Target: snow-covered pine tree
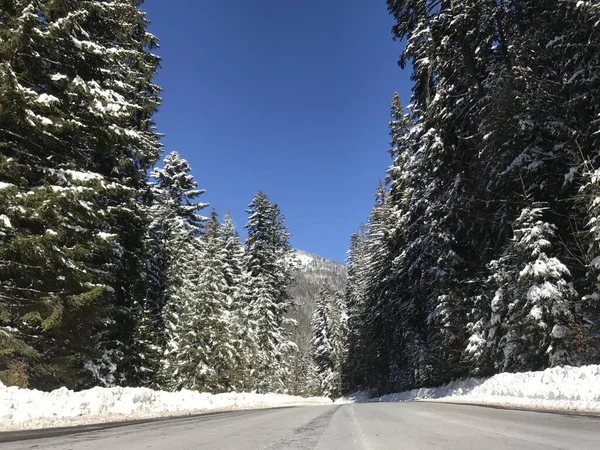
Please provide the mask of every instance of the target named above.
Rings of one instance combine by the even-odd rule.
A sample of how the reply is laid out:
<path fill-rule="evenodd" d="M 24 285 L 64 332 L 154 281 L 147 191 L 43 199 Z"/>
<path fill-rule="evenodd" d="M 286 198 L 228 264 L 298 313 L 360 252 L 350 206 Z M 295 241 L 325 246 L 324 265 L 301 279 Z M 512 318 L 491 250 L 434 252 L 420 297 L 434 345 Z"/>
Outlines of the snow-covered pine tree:
<path fill-rule="evenodd" d="M 467 342 L 464 357 L 470 369 L 470 374 L 477 375 L 490 375 L 504 370 L 504 354 L 503 349 L 506 334 L 509 330 L 508 319 L 509 309 L 519 294 L 515 292 L 517 280 L 523 265 L 523 258 L 516 252 L 513 239 L 509 243 L 499 258 L 491 261 L 487 264 L 488 277 L 479 289 L 482 293 L 474 299 L 473 307 L 469 315 L 471 321 L 467 326 Z"/>
<path fill-rule="evenodd" d="M 342 393 L 342 382 L 343 370 L 348 354 L 348 312 L 344 294 L 343 292 L 332 292 L 330 296 L 330 316 L 329 327 L 331 335 L 331 342 L 335 376 L 334 381 L 333 389 L 331 393 L 333 398 L 338 398 Z"/>
<path fill-rule="evenodd" d="M 309 367 L 308 380 L 312 381 L 315 377 L 319 388 L 319 394 L 334 398 L 340 397 L 342 390 L 342 373 L 347 354 L 348 322 L 347 310 L 343 293 L 339 292 L 334 292 L 326 286 L 321 289 L 316 299 L 314 312 L 311 323 L 312 328 L 311 351 L 311 356 L 313 368 Z M 309 373 L 314 370 L 314 374 Z"/>
<path fill-rule="evenodd" d="M 387 340 L 392 332 L 395 324 L 390 313 L 390 298 L 387 294 L 389 288 L 388 284 L 392 267 L 392 262 L 389 239 L 391 214 L 388 206 L 387 193 L 381 181 L 376 192 L 376 199 L 367 223 L 364 270 L 365 296 L 364 308 L 366 328 L 365 332 L 366 338 L 365 360 L 368 377 L 365 381 L 376 390 L 385 390 L 389 381 L 390 355 L 390 346 Z"/>
<path fill-rule="evenodd" d="M 230 315 L 230 322 L 228 326 L 230 331 L 231 344 L 236 351 L 230 365 L 231 369 L 228 376 L 230 385 L 234 390 L 242 390 L 244 385 L 244 372 L 251 362 L 247 359 L 251 354 L 245 325 L 247 321 L 245 315 L 247 311 L 244 301 L 244 290 L 242 286 L 243 274 L 244 248 L 230 214 L 225 212 L 224 218 L 219 230 L 220 243 L 222 247 L 224 276 L 227 284 L 227 293 Z"/>
<path fill-rule="evenodd" d="M 490 262 L 488 268 L 491 274 L 487 284 L 493 291 L 489 308 L 481 306 L 481 318 L 472 331 L 472 336 L 467 347 L 467 353 L 473 358 L 475 373 L 491 373 L 492 367 L 497 371 L 516 371 L 535 370 L 566 364 L 575 364 L 579 362 L 575 345 L 576 336 L 581 330 L 581 318 L 576 309 L 577 293 L 569 280 L 571 272 L 558 258 L 549 256 L 555 239 L 555 226 L 541 219 L 547 207 L 535 204 L 523 209 L 514 225 L 514 236 L 501 258 Z"/>
<path fill-rule="evenodd" d="M 313 335 L 311 343 L 311 352 L 321 393 L 324 396 L 332 396 L 336 390 L 335 381 L 335 361 L 333 343 L 332 344 L 331 303 L 329 297 L 330 293 L 327 288 L 323 288 L 319 293 L 317 297 L 311 325 L 313 330 Z"/>
<path fill-rule="evenodd" d="M 488 225 L 481 217 L 487 218 L 490 205 L 480 202 L 478 191 L 486 182 L 481 176 L 485 168 L 479 166 L 477 145 L 481 136 L 477 131 L 479 105 L 488 93 L 488 78 L 498 72 L 497 66 L 503 57 L 504 41 L 500 36 L 502 29 L 495 21 L 497 17 L 494 3 L 477 0 L 462 2 L 414 2 L 402 0 L 389 0 L 387 6 L 397 21 L 394 31 L 397 38 L 407 40 L 400 61 L 403 66 L 412 61 L 414 86 L 409 120 L 396 120 L 396 136 L 400 151 L 390 172 L 395 227 L 392 247 L 395 265 L 393 286 L 398 327 L 394 347 L 406 350 L 393 358 L 398 375 L 394 377 L 416 385 L 445 382 L 464 373 L 462 358 L 470 299 L 477 297 L 470 289 L 479 283 L 463 284 L 465 274 L 478 281 L 489 247 Z M 399 370 L 412 365 L 414 370 Z"/>
<path fill-rule="evenodd" d="M 159 105 L 158 88 L 151 81 L 159 65 L 159 58 L 150 52 L 157 40 L 145 30 L 147 22 L 137 3 L 119 0 L 110 3 L 82 1 L 60 2 L 18 0 L 3 3 L 0 54 L 0 113 L 1 133 L 0 175 L 3 216 L 1 296 L 3 331 L 16 346 L 0 352 L 14 355 L 25 365 L 33 387 L 49 388 L 65 385 L 75 388 L 93 384 L 84 368 L 84 362 L 103 359 L 112 369 L 131 343 L 135 302 L 143 297 L 143 245 L 144 215 L 138 202 L 144 187 L 146 170 L 156 159 L 161 148 L 150 117 Z M 127 362 L 123 361 L 105 381 L 114 382 L 128 373 Z M 91 374 L 102 376 L 94 365 Z M 40 358 L 30 359 L 36 351 Z"/>
<path fill-rule="evenodd" d="M 343 364 L 342 375 L 342 392 L 356 391 L 363 387 L 367 388 L 366 383 L 367 372 L 366 365 L 366 326 L 365 290 L 366 284 L 365 280 L 366 250 L 366 228 L 363 224 L 358 232 L 351 234 L 346 263 L 347 269 L 347 284 L 344 296 L 347 307 L 348 321 L 347 350 L 347 356 Z"/>
<path fill-rule="evenodd" d="M 214 209 L 200 239 L 195 272 L 186 301 L 179 310 L 178 322 L 175 328 L 177 347 L 171 363 L 173 388 L 184 388 L 210 392 L 224 392 L 232 389 L 231 376 L 238 358 L 233 333 L 235 329 L 232 325 L 233 318 L 224 267 L 225 261 L 222 242 L 220 236 L 220 226 Z"/>
<path fill-rule="evenodd" d="M 243 295 L 246 306 L 245 319 L 253 352 L 251 360 L 252 366 L 246 377 L 246 385 L 254 383 L 254 387 L 260 391 L 285 391 L 285 381 L 288 376 L 289 355 L 297 348 L 289 339 L 289 333 L 286 329 L 286 319 L 285 314 L 291 305 L 288 289 L 293 280 L 294 259 L 289 241 L 289 234 L 278 206 L 270 201 L 264 193 L 258 192 L 254 197 L 247 210 L 249 215 L 246 227 L 248 234 L 245 244 L 244 261 Z"/>
<path fill-rule="evenodd" d="M 175 356 L 178 347 L 176 331 L 179 325 L 179 316 L 182 309 L 190 300 L 197 265 L 198 239 L 205 219 L 197 212 L 209 205 L 197 201 L 204 191 L 200 190 L 192 175 L 190 164 L 175 151 L 165 156 L 163 167 L 155 168 L 151 174 L 154 181 L 151 185 L 149 213 L 151 220 L 147 234 L 149 261 L 147 276 L 147 292 L 139 310 L 142 319 L 136 333 L 139 345 L 138 354 L 143 355 L 142 361 L 138 367 L 142 381 L 151 384 L 156 382 L 169 387 L 173 369 L 170 363 Z M 156 349 L 160 350 L 159 370 L 155 372 L 156 366 Z M 159 376 L 152 376 L 152 371 Z"/>
<path fill-rule="evenodd" d="M 512 371 L 540 370 L 544 368 L 567 364 L 574 365 L 579 363 L 573 343 L 573 333 L 578 329 L 579 321 L 574 311 L 577 294 L 569 280 L 570 273 L 566 266 L 558 259 L 549 255 L 555 235 L 555 226 L 542 220 L 546 208 L 542 205 L 533 205 L 523 209 L 515 224 L 513 243 L 513 251 L 516 255 L 515 259 L 521 266 L 513 286 L 509 291 L 510 295 L 504 325 L 505 330 L 500 345 L 503 355 L 503 370 Z"/>
<path fill-rule="evenodd" d="M 226 280 L 230 290 L 227 294 L 233 297 L 237 296 L 236 292 L 240 286 L 243 269 L 242 262 L 243 264 L 244 247 L 239 237 L 239 235 L 229 213 L 225 213 L 222 224 L 220 226 L 220 238 L 222 242 L 224 257 L 224 267 Z"/>
<path fill-rule="evenodd" d="M 174 151 L 164 157 L 164 163 L 162 168 L 155 168 L 150 175 L 154 180 L 152 194 L 158 207 L 169 209 L 172 215 L 185 219 L 189 234 L 193 237 L 198 237 L 207 218 L 199 215 L 198 211 L 208 206 L 208 203 L 199 203 L 195 200 L 206 191 L 198 189 L 198 185 L 191 173 L 191 166 L 178 152 Z"/>
<path fill-rule="evenodd" d="M 389 192 L 385 193 L 385 201 L 375 207 L 371 214 L 374 230 L 370 231 L 375 241 L 380 243 L 378 252 L 385 255 L 388 267 L 382 267 L 378 272 L 384 275 L 379 281 L 380 305 L 385 305 L 386 311 L 379 312 L 388 322 L 388 334 L 380 337 L 381 344 L 389 346 L 385 383 L 389 389 L 398 390 L 408 389 L 413 386 L 416 372 L 414 365 L 415 355 L 423 353 L 420 344 L 424 341 L 419 338 L 418 323 L 415 319 L 415 299 L 405 292 L 407 273 L 405 269 L 409 262 L 409 253 L 407 253 L 408 225 L 411 219 L 410 208 L 415 196 L 420 195 L 420 189 L 418 172 L 420 159 L 423 155 L 418 153 L 417 138 L 420 132 L 417 115 L 412 111 L 404 112 L 399 96 L 395 92 L 390 107 L 390 120 L 389 124 L 390 144 L 389 152 L 394 162 L 388 169 L 386 181 L 389 187 Z"/>

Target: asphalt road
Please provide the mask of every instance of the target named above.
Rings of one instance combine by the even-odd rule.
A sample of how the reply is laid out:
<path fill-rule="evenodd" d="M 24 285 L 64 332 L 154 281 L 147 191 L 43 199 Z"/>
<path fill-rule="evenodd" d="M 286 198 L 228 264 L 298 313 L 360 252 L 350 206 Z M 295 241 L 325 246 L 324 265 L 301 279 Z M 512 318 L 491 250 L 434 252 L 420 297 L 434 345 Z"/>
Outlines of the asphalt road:
<path fill-rule="evenodd" d="M 416 450 L 449 449 L 471 450 L 500 449 L 600 449 L 600 418 L 495 409 L 472 406 L 414 402 L 416 403 L 378 403 L 288 408 L 281 409 L 237 412 L 168 420 L 69 434 L 62 436 L 0 443 L 0 450 L 58 450 L 110 450 L 114 449 L 137 450 L 157 449 L 173 450 L 218 449 L 282 449 L 319 450 L 338 449 L 347 450 L 406 449 Z"/>

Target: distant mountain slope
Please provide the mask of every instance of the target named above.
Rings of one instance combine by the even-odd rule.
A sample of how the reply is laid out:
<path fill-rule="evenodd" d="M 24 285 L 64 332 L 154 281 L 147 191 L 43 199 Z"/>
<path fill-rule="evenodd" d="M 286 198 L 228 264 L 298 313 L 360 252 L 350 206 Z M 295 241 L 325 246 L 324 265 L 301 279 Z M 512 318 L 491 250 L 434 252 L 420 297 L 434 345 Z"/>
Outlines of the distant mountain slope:
<path fill-rule="evenodd" d="M 335 291 L 344 289 L 346 284 L 346 268 L 344 264 L 299 250 L 295 250 L 295 255 L 300 264 L 300 268 L 295 282 L 290 289 L 290 293 L 297 305 L 296 312 L 299 316 L 308 316 L 309 323 L 312 315 L 316 296 L 322 287 L 326 286 Z M 293 317 L 298 319 L 301 317 Z"/>
<path fill-rule="evenodd" d="M 344 264 L 302 251 L 297 249 L 294 254 L 300 263 L 300 267 L 295 282 L 289 290 L 296 306 L 293 310 L 289 312 L 289 316 L 298 322 L 298 326 L 292 330 L 292 339 L 299 347 L 299 358 L 305 358 L 308 354 L 312 334 L 311 321 L 317 295 L 322 287 L 326 286 L 335 291 L 344 290 L 346 285 L 346 268 Z"/>

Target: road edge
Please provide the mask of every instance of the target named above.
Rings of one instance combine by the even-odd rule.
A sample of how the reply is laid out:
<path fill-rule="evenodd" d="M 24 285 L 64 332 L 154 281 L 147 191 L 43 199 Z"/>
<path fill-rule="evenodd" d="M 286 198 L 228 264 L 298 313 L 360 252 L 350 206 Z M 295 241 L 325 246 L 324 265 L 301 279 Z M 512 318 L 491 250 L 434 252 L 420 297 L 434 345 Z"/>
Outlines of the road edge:
<path fill-rule="evenodd" d="M 553 408 L 546 405 L 539 405 L 539 407 L 513 404 L 503 404 L 490 402 L 490 403 L 463 401 L 465 400 L 459 401 L 440 399 L 424 399 L 420 400 L 412 400 L 416 402 L 447 404 L 453 404 L 467 406 L 473 406 L 507 410 L 524 411 L 562 415 L 579 416 L 600 418 L 600 411 L 563 409 L 557 407 Z"/>
<path fill-rule="evenodd" d="M 287 405 L 271 407 L 257 408 L 238 409 L 223 411 L 209 411 L 168 416 L 149 417 L 140 419 L 119 420 L 67 426 L 0 431 L 0 443 L 5 443 L 57 437 L 74 434 L 85 433 L 128 426 L 185 419 L 194 419 L 202 417 L 211 417 L 239 413 L 249 414 L 250 413 L 271 410 L 285 409 L 306 406 L 301 404 L 299 405 Z"/>

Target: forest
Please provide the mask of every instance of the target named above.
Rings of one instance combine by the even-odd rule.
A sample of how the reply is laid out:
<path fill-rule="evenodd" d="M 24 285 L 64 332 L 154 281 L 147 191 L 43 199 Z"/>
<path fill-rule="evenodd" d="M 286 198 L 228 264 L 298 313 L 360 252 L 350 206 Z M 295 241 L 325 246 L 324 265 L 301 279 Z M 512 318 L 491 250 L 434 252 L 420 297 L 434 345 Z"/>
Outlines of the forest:
<path fill-rule="evenodd" d="M 153 82 L 162 62 L 154 52 L 159 39 L 147 31 L 148 21 L 139 0 L 88 1 L 0 0 L 0 381 L 5 384 L 48 390 L 64 386 L 76 390 L 97 386 L 141 386 L 169 390 L 284 392 L 335 397 L 360 390 L 382 393 L 439 385 L 463 377 L 600 363 L 600 5 L 595 1 L 547 0 L 387 0 L 387 7 L 395 23 L 392 33 L 401 48 L 398 65 L 413 74 L 411 104 L 403 105 L 398 94 L 391 96 L 389 129 L 391 161 L 375 192 L 372 212 L 349 240 L 347 282 L 327 280 L 303 307 L 313 320 L 298 327 L 294 289 L 298 292 L 299 265 L 280 206 L 259 190 L 249 202 L 243 242 L 228 214 L 209 213 L 189 164 L 178 152 L 164 150 L 153 116 L 160 106 L 160 87 Z"/>
<path fill-rule="evenodd" d="M 349 349 L 344 371 L 345 390 L 365 388 L 380 392 L 393 392 L 424 386 L 433 386 L 472 375 L 487 376 L 501 372 L 521 372 L 563 365 L 579 365 L 599 362 L 600 304 L 599 284 L 600 252 L 598 151 L 600 147 L 600 5 L 592 1 L 442 1 L 390 0 L 386 4 L 396 22 L 392 33 L 404 45 L 398 65 L 412 69 L 413 92 L 410 105 L 402 106 L 398 94 L 391 99 L 390 146 L 391 162 L 367 222 L 351 239 L 348 264 Z"/>

